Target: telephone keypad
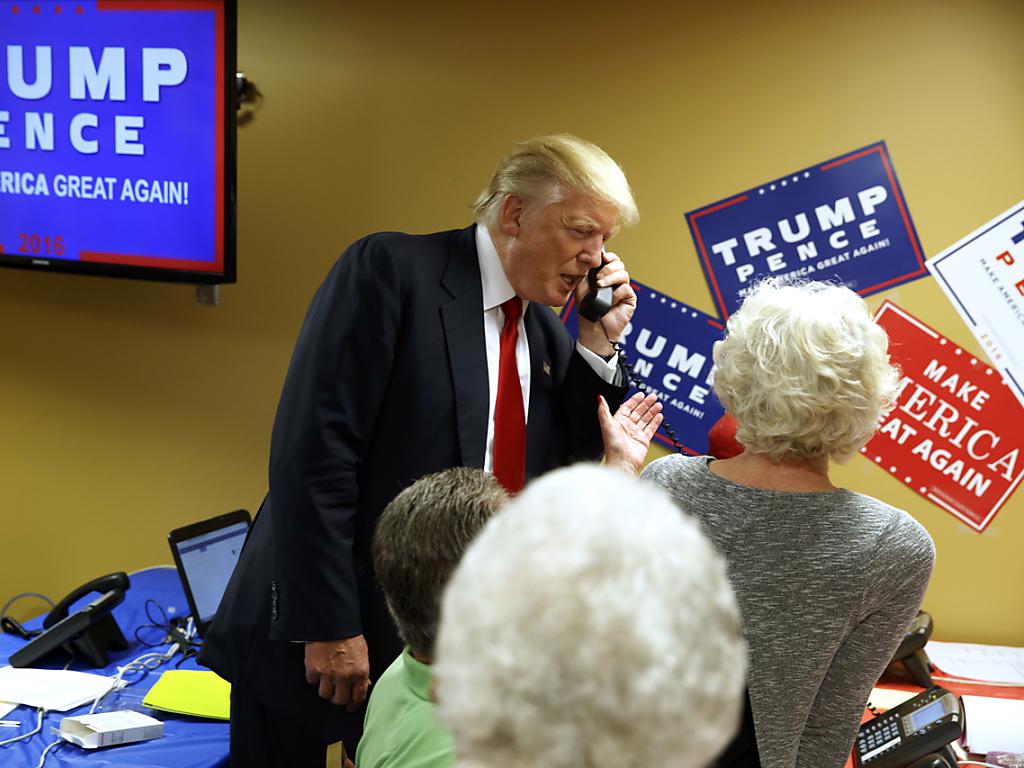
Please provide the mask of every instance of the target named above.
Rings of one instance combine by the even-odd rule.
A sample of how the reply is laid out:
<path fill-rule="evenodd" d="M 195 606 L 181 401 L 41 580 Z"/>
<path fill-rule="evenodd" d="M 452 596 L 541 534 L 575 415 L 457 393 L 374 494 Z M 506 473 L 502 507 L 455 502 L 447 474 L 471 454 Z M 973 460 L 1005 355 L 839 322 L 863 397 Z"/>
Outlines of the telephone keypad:
<path fill-rule="evenodd" d="M 863 755 L 874 752 L 878 753 L 886 751 L 900 741 L 900 734 L 898 722 L 895 718 L 880 717 L 862 730 L 858 737 L 858 751 Z"/>

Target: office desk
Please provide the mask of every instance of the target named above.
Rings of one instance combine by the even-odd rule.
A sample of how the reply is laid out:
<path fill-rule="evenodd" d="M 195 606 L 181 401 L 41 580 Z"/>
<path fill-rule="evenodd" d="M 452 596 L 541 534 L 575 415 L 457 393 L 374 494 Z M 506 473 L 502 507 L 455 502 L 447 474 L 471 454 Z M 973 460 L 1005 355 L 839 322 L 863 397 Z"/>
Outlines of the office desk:
<path fill-rule="evenodd" d="M 164 723 L 164 737 L 152 741 L 95 750 L 85 750 L 66 742 L 46 755 L 45 768 L 64 768 L 98 766 L 109 768 L 169 767 L 178 768 L 208 768 L 227 765 L 229 731 L 227 722 L 201 719 L 154 711 L 152 715 Z M 109 665 L 103 670 L 92 669 L 76 662 L 70 669 L 115 675 L 117 667 L 150 650 L 135 641 L 135 631 L 141 625 L 149 622 L 143 606 L 148 598 L 154 599 L 166 610 L 178 616 L 188 615 L 188 608 L 177 572 L 172 566 L 146 569 L 131 575 L 131 588 L 126 592 L 124 602 L 112 611 L 130 645 L 128 650 L 111 652 Z M 56 738 L 51 732 L 65 716 L 87 714 L 88 704 L 72 711 L 46 713 L 42 732 L 28 739 L 0 748 L 0 764 L 5 768 L 31 768 L 36 765 L 44 748 Z M 181 658 L 180 653 L 162 667 L 147 673 L 127 688 L 119 694 L 126 699 L 140 700 L 166 669 L 172 669 Z M 21 706 L 3 719 L 19 719 L 25 724 L 20 729 L 0 728 L 0 741 L 31 730 L 35 727 L 37 718 L 35 708 Z M 10 655 L 26 643 L 23 639 L 0 633 L 0 666 L 5 666 Z M 68 659 L 64 658 L 41 666 L 60 670 Z M 192 657 L 183 663 L 180 669 L 201 669 Z M 40 628 L 42 617 L 26 623 L 27 628 Z M 119 693 L 113 692 L 101 703 L 100 708 Z M 95 598 L 94 594 L 82 599 L 81 606 Z"/>

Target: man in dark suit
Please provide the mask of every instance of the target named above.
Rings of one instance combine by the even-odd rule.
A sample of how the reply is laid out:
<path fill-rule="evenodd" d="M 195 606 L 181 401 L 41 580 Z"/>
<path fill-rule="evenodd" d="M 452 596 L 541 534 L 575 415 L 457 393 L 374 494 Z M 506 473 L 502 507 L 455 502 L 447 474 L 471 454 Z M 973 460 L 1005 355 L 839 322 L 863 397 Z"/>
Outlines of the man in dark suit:
<path fill-rule="evenodd" d="M 368 686 L 396 657 L 402 647 L 373 574 L 370 544 L 377 516 L 395 495 L 420 477 L 457 465 L 490 470 L 513 493 L 527 480 L 555 467 L 601 456 L 598 396 L 616 407 L 626 391 L 612 347 L 632 316 L 637 301 L 621 259 L 602 248 L 619 227 L 636 221 L 636 207 L 622 170 L 597 146 L 566 134 L 520 142 L 503 160 L 476 205 L 476 224 L 466 229 L 418 236 L 384 232 L 359 239 L 339 258 L 312 300 L 291 360 L 271 436 L 270 487 L 204 645 L 201 660 L 232 682 L 232 765 L 323 765 L 328 746 L 342 739 L 349 754 L 355 753 Z M 587 270 L 599 267 L 598 286 L 615 286 L 611 311 L 597 324 L 580 318 L 579 343 L 574 344 L 550 308 L 588 294 Z"/>

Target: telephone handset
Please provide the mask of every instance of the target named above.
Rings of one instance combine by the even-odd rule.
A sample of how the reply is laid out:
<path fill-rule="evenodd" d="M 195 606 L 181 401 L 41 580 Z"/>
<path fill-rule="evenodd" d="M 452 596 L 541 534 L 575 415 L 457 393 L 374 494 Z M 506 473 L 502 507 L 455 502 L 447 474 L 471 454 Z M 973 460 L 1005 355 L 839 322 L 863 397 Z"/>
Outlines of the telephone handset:
<path fill-rule="evenodd" d="M 129 645 L 111 612 L 124 598 L 124 594 L 130 584 L 128 576 L 123 572 L 117 572 L 96 579 L 80 586 L 59 602 L 43 621 L 44 630 L 11 656 L 10 663 L 12 667 L 27 667 L 61 648 L 74 657 L 83 659 L 98 668 L 108 666 L 108 649 L 126 650 Z M 71 605 L 94 591 L 102 594 L 74 613 L 68 614 Z"/>
<path fill-rule="evenodd" d="M 599 287 L 597 283 L 597 274 L 604 264 L 589 270 L 587 274 L 587 279 L 590 291 L 581 301 L 579 307 L 579 315 L 592 322 L 597 322 L 606 315 L 613 305 L 613 286 Z"/>
<path fill-rule="evenodd" d="M 592 322 L 599 322 L 610 310 L 614 304 L 613 294 L 614 286 L 598 287 L 597 282 L 597 275 L 604 263 L 589 270 L 587 276 L 589 291 L 587 295 L 580 301 L 578 311 L 582 317 Z M 625 352 L 617 341 L 609 340 L 615 350 L 631 384 L 640 391 L 645 393 L 650 391 L 650 387 L 637 377 Z M 677 439 L 671 426 L 667 420 L 663 420 L 661 427 L 668 435 L 678 453 L 684 454 L 682 447 Z M 606 251 L 602 247 L 602 254 Z"/>
<path fill-rule="evenodd" d="M 61 620 L 67 617 L 70 606 L 87 594 L 93 592 L 104 593 L 113 590 L 119 590 L 123 593 L 130 587 L 130 580 L 125 572 L 115 572 L 92 580 L 78 587 L 61 600 L 49 613 L 43 622 L 43 628 L 48 629 Z"/>
<path fill-rule="evenodd" d="M 949 744 L 962 737 L 964 720 L 959 697 L 944 688 L 933 686 L 919 695 L 876 717 L 861 726 L 854 746 L 854 763 L 857 768 L 904 768 L 919 761 L 932 765 L 924 758 L 933 758 L 934 764 L 941 765 Z"/>

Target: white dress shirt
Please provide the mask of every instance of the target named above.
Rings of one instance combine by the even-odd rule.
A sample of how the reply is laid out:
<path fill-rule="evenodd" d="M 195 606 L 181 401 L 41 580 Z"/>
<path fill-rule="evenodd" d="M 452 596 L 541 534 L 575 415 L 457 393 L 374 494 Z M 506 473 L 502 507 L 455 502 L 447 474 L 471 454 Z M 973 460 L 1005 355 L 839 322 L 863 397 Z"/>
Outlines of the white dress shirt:
<path fill-rule="evenodd" d="M 494 416 L 497 390 L 501 332 L 504 321 L 504 313 L 500 305 L 516 295 L 503 269 L 496 249 L 486 227 L 478 224 L 475 234 L 482 283 L 483 319 L 488 370 L 489 396 L 488 423 L 483 470 L 492 472 L 493 462 Z M 523 299 L 523 312 L 519 320 L 516 359 L 522 392 L 525 416 L 529 419 L 530 387 L 530 356 L 525 324 L 525 314 L 530 302 Z M 608 362 L 577 342 L 576 348 L 583 358 L 602 379 L 609 383 L 617 383 L 619 370 L 615 358 Z"/>

